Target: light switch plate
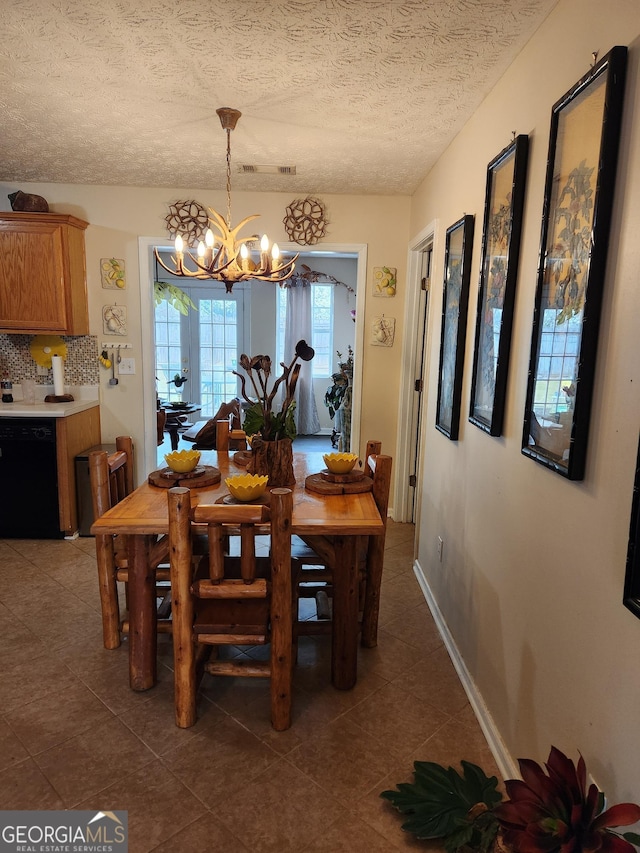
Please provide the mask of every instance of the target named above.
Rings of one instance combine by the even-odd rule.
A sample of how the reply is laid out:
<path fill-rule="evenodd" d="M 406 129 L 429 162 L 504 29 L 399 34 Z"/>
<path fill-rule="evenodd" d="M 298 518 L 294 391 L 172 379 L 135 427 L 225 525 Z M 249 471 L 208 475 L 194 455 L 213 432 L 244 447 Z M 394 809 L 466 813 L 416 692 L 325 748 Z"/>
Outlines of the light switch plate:
<path fill-rule="evenodd" d="M 119 375 L 131 375 L 135 374 L 135 358 L 122 358 L 118 366 L 118 371 Z"/>

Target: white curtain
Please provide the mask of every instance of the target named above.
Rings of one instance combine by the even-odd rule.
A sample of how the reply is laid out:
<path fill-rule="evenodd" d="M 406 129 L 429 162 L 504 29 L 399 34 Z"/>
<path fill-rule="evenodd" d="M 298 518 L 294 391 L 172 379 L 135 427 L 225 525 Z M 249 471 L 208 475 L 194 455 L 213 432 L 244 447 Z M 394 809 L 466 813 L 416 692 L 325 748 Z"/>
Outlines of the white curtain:
<path fill-rule="evenodd" d="M 303 338 L 310 346 L 312 340 L 311 285 L 292 282 L 287 289 L 287 303 L 284 348 L 284 362 L 289 364 L 295 355 L 295 344 Z M 301 368 L 295 395 L 296 402 L 295 419 L 298 434 L 315 434 L 321 430 L 313 389 L 312 370 L 312 362 L 300 361 Z"/>

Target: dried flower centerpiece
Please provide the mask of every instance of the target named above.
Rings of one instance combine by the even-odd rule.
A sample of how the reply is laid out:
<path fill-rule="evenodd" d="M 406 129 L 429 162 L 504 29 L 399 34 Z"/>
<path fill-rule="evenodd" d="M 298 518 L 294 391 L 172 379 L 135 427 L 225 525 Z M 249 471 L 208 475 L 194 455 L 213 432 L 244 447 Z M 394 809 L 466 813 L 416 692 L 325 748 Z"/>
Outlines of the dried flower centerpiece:
<path fill-rule="evenodd" d="M 248 473 L 265 474 L 269 476 L 268 486 L 285 486 L 294 484 L 292 441 L 296 436 L 294 395 L 301 368 L 300 360 L 309 362 L 316 353 L 303 339 L 296 344 L 294 357 L 288 365 L 281 361 L 282 372 L 268 389 L 272 370 L 272 361 L 269 355 L 259 355 L 249 358 L 245 353 L 240 356 L 240 365 L 248 376 L 232 371 L 240 378 L 242 398 L 250 405 L 245 414 L 244 429 L 248 436 L 252 436 L 252 458 L 247 468 Z M 278 412 L 273 410 L 281 385 L 284 398 Z M 252 385 L 254 396 L 247 394 L 247 376 Z"/>

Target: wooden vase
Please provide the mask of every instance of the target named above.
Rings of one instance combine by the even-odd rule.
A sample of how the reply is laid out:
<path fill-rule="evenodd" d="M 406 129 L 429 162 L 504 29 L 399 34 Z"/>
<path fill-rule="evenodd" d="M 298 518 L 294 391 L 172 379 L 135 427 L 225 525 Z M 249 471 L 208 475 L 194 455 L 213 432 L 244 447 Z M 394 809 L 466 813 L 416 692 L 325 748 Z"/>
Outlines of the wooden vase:
<path fill-rule="evenodd" d="M 247 466 L 247 472 L 260 475 L 268 475 L 268 487 L 286 487 L 295 485 L 293 465 L 293 458 L 292 439 L 284 438 L 272 441 L 266 441 L 257 436 L 253 439 L 251 447 L 252 451 L 250 462 Z"/>

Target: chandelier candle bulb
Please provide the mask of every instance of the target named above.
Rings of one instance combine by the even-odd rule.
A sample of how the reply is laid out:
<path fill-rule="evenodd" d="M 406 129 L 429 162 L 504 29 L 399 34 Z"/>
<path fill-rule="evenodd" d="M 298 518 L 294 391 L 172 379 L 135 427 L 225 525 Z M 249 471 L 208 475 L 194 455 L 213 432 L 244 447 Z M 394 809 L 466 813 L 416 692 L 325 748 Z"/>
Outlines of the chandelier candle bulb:
<path fill-rule="evenodd" d="M 260 244 L 260 266 L 262 270 L 268 270 L 269 256 L 268 257 L 269 247 L 269 241 L 266 234 L 262 236 Z"/>

